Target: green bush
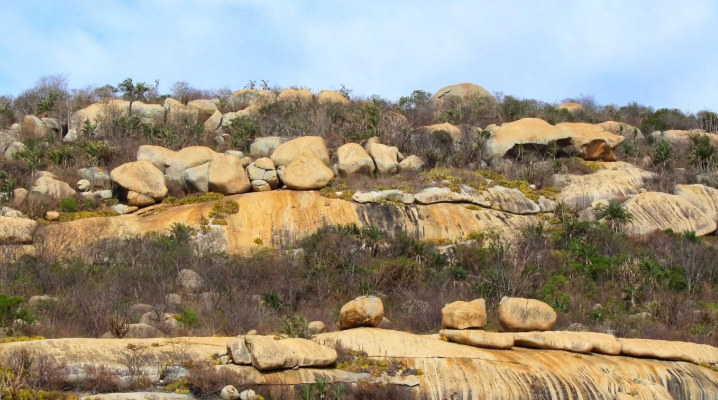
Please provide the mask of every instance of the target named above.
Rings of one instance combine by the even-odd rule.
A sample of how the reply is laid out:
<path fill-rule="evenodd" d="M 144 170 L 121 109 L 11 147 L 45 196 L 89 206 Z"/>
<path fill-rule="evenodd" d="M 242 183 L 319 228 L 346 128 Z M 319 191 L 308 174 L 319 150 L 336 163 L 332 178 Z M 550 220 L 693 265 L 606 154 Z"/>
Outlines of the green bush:
<path fill-rule="evenodd" d="M 26 301 L 25 298 L 19 296 L 13 297 L 0 293 L 0 327 L 7 327 L 12 326 L 13 322 L 17 320 L 21 320 L 27 323 L 31 323 L 35 320 L 31 313 L 24 305 Z"/>
<path fill-rule="evenodd" d="M 189 309 L 183 309 L 180 315 L 174 318 L 181 323 L 186 327 L 191 328 L 195 328 L 199 326 L 199 314 Z"/>
<path fill-rule="evenodd" d="M 68 198 L 64 198 L 60 200 L 59 207 L 59 211 L 67 213 L 77 212 L 81 210 L 81 206 L 75 198 L 69 197 Z"/>

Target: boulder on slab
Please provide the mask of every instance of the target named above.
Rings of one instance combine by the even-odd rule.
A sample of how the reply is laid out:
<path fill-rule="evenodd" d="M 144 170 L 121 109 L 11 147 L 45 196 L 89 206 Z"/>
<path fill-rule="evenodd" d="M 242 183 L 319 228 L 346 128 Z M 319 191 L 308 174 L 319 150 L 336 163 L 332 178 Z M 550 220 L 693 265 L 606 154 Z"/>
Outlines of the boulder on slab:
<path fill-rule="evenodd" d="M 363 147 L 355 143 L 348 143 L 337 148 L 337 155 L 338 161 L 337 165 L 340 175 L 346 176 L 356 174 L 372 175 L 376 167 L 373 160 L 365 150 Z"/>
<path fill-rule="evenodd" d="M 165 173 L 171 180 L 180 181 L 180 176 L 182 172 L 190 168 L 196 167 L 211 162 L 212 160 L 220 155 L 210 148 L 202 146 L 193 146 L 184 148 L 177 152 L 169 153 L 169 157 L 166 162 L 167 168 L 165 169 Z"/>
<path fill-rule="evenodd" d="M 325 187 L 334 179 L 334 173 L 316 154 L 311 148 L 305 147 L 293 160 L 286 168 L 284 175 L 284 183 L 289 189 L 296 190 L 317 190 Z"/>
<path fill-rule="evenodd" d="M 263 180 L 253 180 L 252 182 L 251 180 L 252 191 L 257 192 L 267 192 L 272 190 L 272 189 L 268 182 L 267 182 Z"/>
<path fill-rule="evenodd" d="M 277 340 L 273 337 L 250 335 L 245 337 L 245 342 L 252 358 L 252 365 L 257 369 L 261 371 L 267 371 L 281 369 L 290 369 L 298 367 L 323 367 L 331 365 L 335 363 L 337 359 L 337 352 L 332 348 L 318 344 L 310 340 L 297 338 Z"/>
<path fill-rule="evenodd" d="M 444 328 L 451 329 L 478 329 L 483 328 L 486 323 L 486 307 L 484 299 L 477 299 L 469 302 L 465 301 L 456 301 L 445 305 L 442 311 L 442 324 Z"/>
<path fill-rule="evenodd" d="M 444 329 L 440 331 L 440 336 L 447 339 L 450 342 L 481 348 L 498 349 L 511 349 L 514 345 L 514 336 L 510 333 L 490 332 L 479 330 L 462 330 Z"/>
<path fill-rule="evenodd" d="M 368 140 L 365 146 L 367 153 L 371 156 L 374 161 L 377 171 L 382 174 L 391 174 L 397 171 L 399 162 L 403 160 L 403 157 L 396 147 L 384 145 L 380 143 L 379 138 L 373 137 Z"/>
<path fill-rule="evenodd" d="M 518 332 L 513 334 L 515 346 L 554 350 L 561 350 L 578 353 L 590 353 L 593 349 L 593 343 L 588 337 L 572 332 Z"/>
<path fill-rule="evenodd" d="M 208 182 L 209 190 L 216 193 L 220 193 L 225 195 L 229 195 L 248 192 L 251 188 L 251 183 L 246 174 L 240 158 L 233 155 L 218 155 L 209 163 L 208 178 Z"/>
<path fill-rule="evenodd" d="M 52 222 L 57 221 L 60 219 L 60 215 L 59 212 L 55 211 L 47 211 L 45 214 L 45 219 Z"/>
<path fill-rule="evenodd" d="M 331 164 L 329 153 L 323 138 L 316 136 L 306 136 L 297 138 L 281 144 L 274 151 L 271 156 L 272 161 L 276 167 L 283 166 L 288 167 L 293 160 L 302 152 L 306 149 L 312 151 L 315 155 L 328 168 Z"/>
<path fill-rule="evenodd" d="M 384 310 L 382 301 L 378 297 L 372 296 L 361 296 L 351 301 L 343 306 L 340 311 L 339 324 L 339 328 L 342 330 L 360 327 L 374 327 L 378 326 L 384 316 Z"/>
<path fill-rule="evenodd" d="M 129 191 L 133 191 L 155 200 L 161 200 L 166 197 L 168 192 L 162 172 L 150 161 L 142 160 L 121 165 L 110 172 L 110 179 L 118 185 Z"/>
<path fill-rule="evenodd" d="M 209 192 L 209 178 L 210 162 L 185 169 L 180 174 L 180 182 L 183 189 L 192 191 L 205 192 Z"/>
<path fill-rule="evenodd" d="M 504 297 L 501 301 L 498 310 L 499 321 L 501 325 L 505 330 L 513 332 L 542 331 L 551 330 L 556 322 L 557 315 L 551 306 L 543 302 L 534 299 L 516 298 L 512 298 Z"/>
<path fill-rule="evenodd" d="M 204 125 L 204 133 L 211 133 L 216 131 L 221 128 L 223 119 L 223 115 L 220 111 L 216 110 L 212 115 L 205 120 Z"/>

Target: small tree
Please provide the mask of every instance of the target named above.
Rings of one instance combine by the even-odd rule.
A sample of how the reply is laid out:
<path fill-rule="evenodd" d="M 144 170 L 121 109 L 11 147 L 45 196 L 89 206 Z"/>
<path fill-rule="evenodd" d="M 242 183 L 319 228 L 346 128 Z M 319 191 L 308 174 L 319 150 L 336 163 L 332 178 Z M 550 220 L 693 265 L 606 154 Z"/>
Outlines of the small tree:
<path fill-rule="evenodd" d="M 691 144 L 689 156 L 693 164 L 701 171 L 709 171 L 713 163 L 713 157 L 716 149 L 711 145 L 709 137 L 706 135 L 691 135 L 690 138 Z"/>
<path fill-rule="evenodd" d="M 8 296 L 4 294 L 0 294 L 0 327 L 10 327 L 16 320 L 20 320 L 26 323 L 30 323 L 34 322 L 34 318 L 28 309 L 24 307 L 26 301 L 25 298 L 19 296 L 15 297 Z"/>
<path fill-rule="evenodd" d="M 653 154 L 653 159 L 654 163 L 659 164 L 665 169 L 667 168 L 670 169 L 671 163 L 673 156 L 673 148 L 669 141 L 664 140 L 660 140 L 655 146 Z"/>
<path fill-rule="evenodd" d="M 602 221 L 608 226 L 609 230 L 615 233 L 621 233 L 625 227 L 625 226 L 633 220 L 632 214 L 628 211 L 624 205 L 614 201 L 610 201 L 608 205 L 600 204 L 594 208 L 597 220 Z"/>

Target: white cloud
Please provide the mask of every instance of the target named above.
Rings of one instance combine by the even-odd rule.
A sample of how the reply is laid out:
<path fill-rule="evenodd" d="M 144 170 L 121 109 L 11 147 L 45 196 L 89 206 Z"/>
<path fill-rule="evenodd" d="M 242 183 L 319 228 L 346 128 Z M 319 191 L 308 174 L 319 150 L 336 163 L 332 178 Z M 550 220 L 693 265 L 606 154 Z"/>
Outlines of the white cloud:
<path fill-rule="evenodd" d="M 42 74 L 69 73 L 73 85 L 116 83 L 129 76 L 147 82 L 159 77 L 165 90 L 176 80 L 186 80 L 199 87 L 242 87 L 250 79 L 268 79 L 274 84 L 308 86 L 316 90 L 345 84 L 359 94 L 378 94 L 393 99 L 417 89 L 433 91 L 446 84 L 471 81 L 494 91 L 552 101 L 582 94 L 594 94 L 599 102 L 625 103 L 633 100 L 659 107 L 664 106 L 695 110 L 706 107 L 716 109 L 718 69 L 712 67 L 718 59 L 711 47 L 718 36 L 718 4 L 710 0 L 663 1 L 619 0 L 563 2 L 451 0 L 443 1 L 413 0 L 346 2 L 335 1 L 189 0 L 126 1 L 120 0 L 78 0 L 37 4 L 0 0 L 4 22 L 0 27 L 0 92 L 16 93 L 28 87 Z"/>

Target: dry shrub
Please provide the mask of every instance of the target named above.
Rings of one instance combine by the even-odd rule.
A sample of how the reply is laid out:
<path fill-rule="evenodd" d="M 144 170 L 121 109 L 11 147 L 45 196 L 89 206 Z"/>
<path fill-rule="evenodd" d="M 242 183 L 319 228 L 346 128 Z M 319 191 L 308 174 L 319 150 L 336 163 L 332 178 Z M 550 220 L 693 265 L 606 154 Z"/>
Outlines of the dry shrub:
<path fill-rule="evenodd" d="M 201 363 L 192 367 L 189 372 L 188 381 L 191 393 L 195 396 L 201 399 L 218 399 L 222 388 L 228 385 L 234 385 L 240 391 L 244 390 L 248 380 L 247 372 L 242 371 L 230 370 L 229 368 L 219 367 Z"/>
<path fill-rule="evenodd" d="M 111 393 L 121 391 L 124 387 L 118 378 L 118 371 L 109 368 L 103 365 L 97 366 L 93 365 L 84 366 L 85 379 L 82 380 L 75 383 L 75 390 L 84 391 L 92 393 Z"/>

